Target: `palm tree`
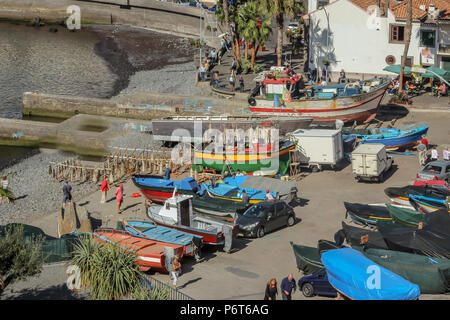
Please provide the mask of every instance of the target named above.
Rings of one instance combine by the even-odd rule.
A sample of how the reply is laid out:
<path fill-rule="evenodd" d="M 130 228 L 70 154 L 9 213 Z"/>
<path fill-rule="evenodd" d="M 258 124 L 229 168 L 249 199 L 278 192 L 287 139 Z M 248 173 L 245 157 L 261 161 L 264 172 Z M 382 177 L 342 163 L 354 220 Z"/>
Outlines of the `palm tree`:
<path fill-rule="evenodd" d="M 404 52 L 402 57 L 400 75 L 399 82 L 399 86 L 400 90 L 403 90 L 403 83 L 404 69 L 406 62 L 408 52 L 411 38 L 412 22 L 412 0 L 407 0 L 407 17 L 405 31 L 405 43 Z"/>
<path fill-rule="evenodd" d="M 236 24 L 237 12 L 239 5 L 239 0 L 224 0 L 217 2 L 218 6 L 216 12 L 217 18 L 220 23 L 225 25 L 227 33 L 231 35 L 232 39 L 232 46 L 233 54 L 236 60 L 240 60 L 239 35 L 236 29 Z M 230 1 L 231 5 L 228 5 Z"/>
<path fill-rule="evenodd" d="M 302 0 L 268 0 L 269 3 L 268 10 L 271 13 L 272 17 L 275 17 L 277 25 L 277 65 L 281 66 L 282 61 L 283 45 L 283 38 L 284 16 L 292 17 L 296 14 L 300 13 L 303 9 Z"/>

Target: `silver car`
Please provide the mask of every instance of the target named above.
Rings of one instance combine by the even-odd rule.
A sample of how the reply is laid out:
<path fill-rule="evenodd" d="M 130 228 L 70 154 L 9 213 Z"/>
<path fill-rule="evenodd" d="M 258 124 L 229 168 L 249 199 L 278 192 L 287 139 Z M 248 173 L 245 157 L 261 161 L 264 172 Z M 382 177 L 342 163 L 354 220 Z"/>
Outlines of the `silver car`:
<path fill-rule="evenodd" d="M 417 179 L 426 180 L 444 180 L 448 182 L 450 181 L 450 161 L 435 161 L 428 163 L 417 175 Z"/>

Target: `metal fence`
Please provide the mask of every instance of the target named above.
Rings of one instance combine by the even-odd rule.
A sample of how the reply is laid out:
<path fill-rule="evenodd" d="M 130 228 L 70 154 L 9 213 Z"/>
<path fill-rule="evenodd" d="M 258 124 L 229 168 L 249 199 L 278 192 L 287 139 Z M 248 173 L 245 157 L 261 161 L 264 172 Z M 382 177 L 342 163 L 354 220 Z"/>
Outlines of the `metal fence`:
<path fill-rule="evenodd" d="M 167 300 L 195 300 L 195 299 L 183 293 L 178 290 L 173 288 L 169 285 L 154 278 L 146 274 L 142 273 L 143 277 L 148 281 L 148 283 L 153 290 L 166 290 L 168 291 L 168 295 Z"/>

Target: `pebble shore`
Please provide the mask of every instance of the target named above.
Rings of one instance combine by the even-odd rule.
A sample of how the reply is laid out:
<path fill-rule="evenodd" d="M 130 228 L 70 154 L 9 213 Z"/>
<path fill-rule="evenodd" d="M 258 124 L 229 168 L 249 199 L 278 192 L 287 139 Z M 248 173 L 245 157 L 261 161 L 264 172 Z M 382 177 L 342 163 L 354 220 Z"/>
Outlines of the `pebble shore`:
<path fill-rule="evenodd" d="M 17 199 L 14 204 L 8 204 L 5 198 L 0 206 L 0 224 L 4 224 L 16 222 L 29 223 L 33 220 L 50 213 L 57 211 L 61 208 L 62 194 L 61 190 L 63 182 L 56 182 L 48 172 L 49 164 L 50 161 L 59 162 L 65 161 L 73 158 L 73 156 L 63 152 L 55 150 L 50 153 L 40 153 L 32 156 L 1 171 L 0 176 L 8 176 L 9 187 Z M 73 200 L 76 202 L 99 188 L 98 185 L 92 182 L 69 182 L 72 187 Z"/>

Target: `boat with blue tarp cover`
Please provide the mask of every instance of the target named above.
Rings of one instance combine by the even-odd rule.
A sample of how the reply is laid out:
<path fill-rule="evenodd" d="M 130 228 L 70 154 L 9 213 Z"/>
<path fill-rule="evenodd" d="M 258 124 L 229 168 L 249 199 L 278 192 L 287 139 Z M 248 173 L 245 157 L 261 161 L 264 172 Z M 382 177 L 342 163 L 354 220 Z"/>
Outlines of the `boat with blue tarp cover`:
<path fill-rule="evenodd" d="M 216 198 L 235 201 L 242 202 L 243 191 L 245 191 L 249 198 L 249 203 L 252 204 L 260 202 L 265 200 L 266 196 L 266 190 L 261 190 L 249 188 L 242 188 L 238 186 L 225 183 L 220 183 L 214 182 L 214 184 L 210 183 L 204 183 L 203 185 L 206 190 L 211 197 Z M 277 193 L 273 191 L 269 191 L 275 200 L 276 196 L 277 198 Z"/>
<path fill-rule="evenodd" d="M 326 269 L 329 282 L 336 290 L 352 300 L 414 300 L 419 298 L 420 294 L 420 287 L 370 260 L 360 252 L 351 248 L 341 248 L 323 252 L 321 256 L 321 260 Z"/>
<path fill-rule="evenodd" d="M 343 129 L 343 133 L 348 134 L 356 134 L 362 144 L 367 143 L 380 143 L 386 145 L 387 149 L 414 146 L 422 137 L 422 136 L 427 134 L 429 127 L 424 123 L 418 123 L 396 128 L 373 128 L 356 131 L 346 128 Z"/>
<path fill-rule="evenodd" d="M 192 256 L 196 254 L 203 244 L 203 237 L 163 226 L 159 226 L 150 222 L 145 221 L 123 220 L 121 223 L 121 228 L 136 237 L 140 237 L 161 242 L 182 245 L 185 247 L 185 254 Z"/>

